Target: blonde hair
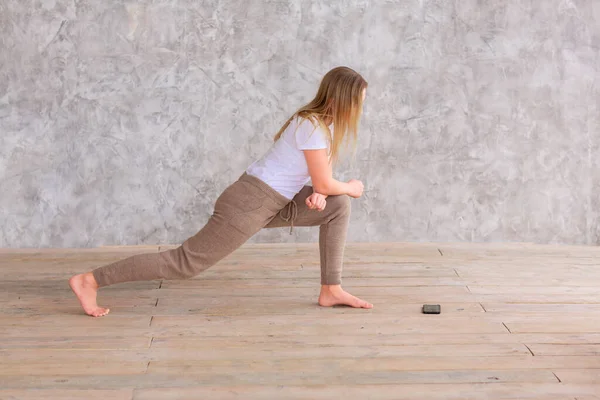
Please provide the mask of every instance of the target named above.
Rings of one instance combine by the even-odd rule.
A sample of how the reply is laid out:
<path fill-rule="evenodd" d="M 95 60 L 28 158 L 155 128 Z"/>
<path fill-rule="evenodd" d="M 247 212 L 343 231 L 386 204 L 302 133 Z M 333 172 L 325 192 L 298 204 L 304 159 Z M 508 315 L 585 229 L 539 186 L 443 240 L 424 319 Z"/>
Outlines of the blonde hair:
<path fill-rule="evenodd" d="M 316 129 L 317 125 L 326 133 L 330 146 L 330 153 L 332 164 L 338 160 L 341 144 L 346 140 L 346 144 L 351 143 L 355 152 L 358 127 L 362 110 L 362 91 L 367 88 L 368 84 L 362 76 L 348 67 L 337 67 L 329 71 L 323 78 L 316 95 L 313 100 L 296 111 L 281 128 L 273 140 L 277 141 L 295 117 L 305 118 L 312 122 Z M 325 122 L 333 123 L 334 129 L 333 135 Z"/>

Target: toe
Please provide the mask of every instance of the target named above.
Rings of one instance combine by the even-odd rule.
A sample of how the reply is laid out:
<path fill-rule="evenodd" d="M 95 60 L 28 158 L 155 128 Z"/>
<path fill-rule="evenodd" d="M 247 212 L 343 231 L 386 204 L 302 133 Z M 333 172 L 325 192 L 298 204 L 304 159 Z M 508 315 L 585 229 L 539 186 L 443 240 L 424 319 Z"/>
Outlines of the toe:
<path fill-rule="evenodd" d="M 363 307 L 365 302 L 355 297 L 355 298 L 352 299 L 351 304 L 353 307 L 357 308 L 361 308 Z"/>
<path fill-rule="evenodd" d="M 367 308 L 372 308 L 372 304 L 369 303 L 363 300 L 359 300 L 360 306 L 362 308 L 364 308 L 369 309 Z"/>
<path fill-rule="evenodd" d="M 91 314 L 95 317 L 101 317 L 106 315 L 107 313 L 108 315 L 108 309 L 98 308 Z"/>

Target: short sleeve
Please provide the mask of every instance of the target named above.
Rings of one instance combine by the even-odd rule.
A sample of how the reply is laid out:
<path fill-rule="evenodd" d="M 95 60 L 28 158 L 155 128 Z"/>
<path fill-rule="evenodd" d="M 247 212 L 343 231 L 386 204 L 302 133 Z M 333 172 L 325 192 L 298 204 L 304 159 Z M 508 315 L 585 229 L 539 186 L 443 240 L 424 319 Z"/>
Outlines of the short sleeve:
<path fill-rule="evenodd" d="M 328 149 L 328 143 L 325 134 L 319 126 L 315 126 L 309 119 L 298 119 L 299 124 L 296 130 L 295 135 L 296 146 L 300 150 L 307 150 Z"/>

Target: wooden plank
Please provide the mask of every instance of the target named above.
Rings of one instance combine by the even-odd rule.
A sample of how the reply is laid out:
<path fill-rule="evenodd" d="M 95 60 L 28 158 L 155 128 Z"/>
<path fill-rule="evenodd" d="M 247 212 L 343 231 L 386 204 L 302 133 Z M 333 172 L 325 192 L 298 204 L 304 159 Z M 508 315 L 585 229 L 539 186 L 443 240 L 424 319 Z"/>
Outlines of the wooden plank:
<path fill-rule="evenodd" d="M 499 325 L 505 323 L 519 323 L 526 322 L 537 323 L 548 322 L 548 318 L 544 316 L 510 315 L 483 312 L 471 315 L 448 315 L 443 313 L 439 315 L 428 315 L 424 314 L 408 315 L 375 314 L 372 310 L 343 307 L 338 310 L 343 311 L 351 311 L 346 313 L 338 313 L 336 308 L 329 308 L 315 307 L 313 312 L 308 310 L 304 315 L 238 315 L 234 316 L 226 315 L 194 315 L 188 316 L 170 315 L 154 316 L 151 326 L 155 328 L 160 327 L 185 325 L 189 327 L 213 325 L 213 327 L 241 325 L 249 326 L 258 325 L 292 325 L 334 327 L 352 324 L 375 325 L 416 326 L 420 324 L 439 324 L 444 325 L 448 323 L 462 324 Z M 553 319 L 559 324 L 568 321 L 574 323 L 585 322 L 587 318 L 567 318 L 563 317 Z"/>
<path fill-rule="evenodd" d="M 483 322 L 470 326 L 452 328 L 452 321 L 442 321 L 437 326 L 435 320 L 430 322 L 424 321 L 407 321 L 406 325 L 401 325 L 396 329 L 393 325 L 382 328 L 372 327 L 361 329 L 356 323 L 352 323 L 352 331 L 344 332 L 342 326 L 336 324 L 327 335 L 342 334 L 352 337 L 365 336 L 366 341 L 370 331 L 377 335 L 377 340 L 388 335 L 400 335 L 397 340 L 404 340 L 413 343 L 423 343 L 427 340 L 439 340 L 443 343 L 467 343 L 477 337 L 484 338 L 480 340 L 495 340 L 499 343 L 538 342 L 563 343 L 586 343 L 591 340 L 598 343 L 598 334 L 581 332 L 530 332 L 526 335 L 515 335 L 514 338 L 503 328 L 501 323 L 493 322 Z M 98 338 L 107 336 L 122 337 L 128 336 L 135 337 L 170 337 L 180 335 L 205 335 L 219 337 L 236 336 L 240 334 L 258 336 L 266 335 L 281 336 L 294 336 L 294 332 L 279 328 L 274 329 L 269 325 L 256 324 L 244 329 L 245 322 L 238 323 L 234 332 L 213 329 L 209 326 L 199 326 L 173 325 L 158 327 L 154 326 L 154 321 L 150 328 L 128 328 L 120 327 L 116 324 L 109 326 L 103 326 L 99 321 L 96 327 L 74 325 L 68 328 L 48 326 L 42 331 L 34 329 L 5 328 L 0 325 L 0 338 L 29 338 L 65 335 L 79 337 L 85 336 Z M 303 328 L 297 335 L 313 333 L 322 334 L 321 329 L 327 329 L 324 324 L 321 328 Z M 89 317 L 79 316 L 84 319 L 97 320 Z"/>
<path fill-rule="evenodd" d="M 107 350 L 118 350 L 116 349 L 128 350 L 149 349 L 152 337 L 127 337 L 101 336 L 97 337 L 83 336 L 71 336 L 64 334 L 57 336 L 44 336 L 44 332 L 40 332 L 37 336 L 31 337 L 3 337 L 0 341 L 0 350 L 17 349 L 77 349 L 82 350 L 86 349 Z"/>
<path fill-rule="evenodd" d="M 143 328 L 132 328 L 119 326 L 118 323 L 106 323 L 106 326 L 96 318 L 78 314 L 78 318 L 98 321 L 96 326 L 74 324 L 70 327 L 62 326 L 53 326 L 51 325 L 45 326 L 41 329 L 31 326 L 25 328 L 17 326 L 13 327 L 4 327 L 0 325 L 0 336 L 3 340 L 6 338 L 31 338 L 51 336 L 61 337 L 62 335 L 80 337 L 84 336 L 93 337 L 104 337 L 108 336 L 119 337 L 152 337 L 152 331 L 149 327 Z M 107 320 L 116 316 L 112 315 L 110 318 L 102 317 Z"/>
<path fill-rule="evenodd" d="M 79 362 L 83 360 L 87 360 L 91 363 L 110 363 L 120 361 L 124 362 L 149 361 L 149 348 L 143 348 L 135 350 L 123 349 L 110 350 L 104 349 L 51 349 L 38 348 L 34 349 L 16 349 L 0 350 L 0 357 L 5 365 L 23 363 L 37 364 L 44 362 L 53 363 L 62 362 L 66 363 Z"/>
<path fill-rule="evenodd" d="M 66 375 L 79 375 L 83 376 L 88 375 L 115 375 L 140 374 L 146 372 L 148 361 L 136 361 L 134 362 L 105 360 L 98 362 L 95 360 L 83 361 L 70 361 L 67 363 L 59 361 L 29 362 L 16 362 L 12 363 L 4 362 L 0 363 L 0 375 L 4 376 L 53 375 L 61 374 Z"/>
<path fill-rule="evenodd" d="M 45 309 L 54 310 L 58 313 L 65 307 L 69 307 L 73 305 L 80 305 L 77 299 L 73 293 L 69 295 L 61 295 L 53 298 L 49 297 L 36 296 L 32 294 L 25 296 L 17 296 L 14 298 L 0 301 L 0 310 L 5 311 L 9 308 L 16 307 Z M 131 307 L 139 307 L 155 305 L 158 297 L 156 292 L 152 292 L 148 295 L 144 295 L 140 296 L 138 292 L 132 291 L 125 293 L 111 292 L 101 291 L 98 297 L 100 302 L 104 300 L 118 299 L 118 303 L 114 306 Z"/>
<path fill-rule="evenodd" d="M 425 357 L 440 356 L 453 357 L 476 356 L 487 356 L 491 357 L 500 356 L 530 355 L 529 350 L 522 344 L 472 344 L 400 346 L 367 345 L 359 346 L 334 346 L 324 345 L 318 346 L 297 344 L 291 347 L 289 345 L 268 343 L 258 344 L 247 341 L 237 343 L 232 341 L 220 341 L 195 339 L 168 341 L 163 341 L 152 346 L 149 353 L 151 359 L 160 361 L 177 360 L 183 361 L 206 360 L 272 360 L 298 358 L 309 358 L 314 360 L 340 358 L 385 357 L 413 357 L 420 356 Z M 218 343 L 223 347 L 214 347 Z"/>
<path fill-rule="evenodd" d="M 541 369 L 537 370 L 530 369 L 524 370 L 467 370 L 457 369 L 450 371 L 410 371 L 390 370 L 368 371 L 353 370 L 352 373 L 341 366 L 334 370 L 319 367 L 324 364 L 311 361 L 311 366 L 300 360 L 294 360 L 294 364 L 286 363 L 286 368 L 280 369 L 273 366 L 262 368 L 263 363 L 253 363 L 249 366 L 235 361 L 227 362 L 228 366 L 222 369 L 219 364 L 213 369 L 196 369 L 197 365 L 193 365 L 186 362 L 180 367 L 174 367 L 178 375 L 193 375 L 199 385 L 228 385 L 232 386 L 250 384 L 273 385 L 300 385 L 309 382 L 314 385 L 341 385 L 359 382 L 363 384 L 442 383 L 458 383 L 541 382 L 553 383 L 558 381 L 551 371 Z M 165 370 L 166 362 L 151 362 L 148 373 L 152 376 L 159 374 L 173 375 Z"/>
<path fill-rule="evenodd" d="M 33 400 L 50 399 L 73 400 L 79 400 L 83 399 L 90 400 L 104 400 L 108 399 L 115 400 L 131 400 L 133 397 L 133 388 L 129 389 L 112 390 L 96 389 L 83 389 L 79 390 L 67 389 L 35 389 L 13 390 L 6 390 L 0 389 L 0 400 Z"/>
<path fill-rule="evenodd" d="M 593 277 L 589 278 L 581 277 L 573 277 L 572 275 L 567 277 L 544 276 L 541 274 L 536 279 L 529 279 L 526 281 L 528 287 L 535 286 L 542 286 L 546 287 L 550 286 L 561 287 L 596 287 L 600 286 L 600 277 Z M 474 286 L 485 286 L 491 283 L 496 286 L 511 286 L 518 287 L 524 283 L 525 279 L 511 274 L 510 276 L 498 277 L 492 278 L 494 277 L 472 277 L 464 276 L 458 279 L 465 285 Z"/>
<path fill-rule="evenodd" d="M 5 366 L 16 365 L 20 363 L 36 364 L 45 362 L 52 363 L 70 363 L 82 360 L 91 360 L 96 363 L 113 362 L 119 361 L 128 362 L 157 360 L 158 361 L 178 361 L 185 362 L 201 360 L 257 360 L 312 359 L 316 362 L 322 359 L 362 358 L 416 357 L 493 357 L 522 355 L 530 356 L 529 351 L 523 345 L 497 344 L 416 346 L 319 346 L 296 346 L 292 348 L 280 345 L 260 345 L 245 343 L 231 343 L 223 348 L 208 347 L 200 340 L 183 342 L 179 342 L 177 347 L 170 345 L 136 350 L 122 349 L 111 350 L 81 349 L 19 349 L 1 350 L 0 355 Z"/>
<path fill-rule="evenodd" d="M 576 356 L 530 356 L 472 357 L 395 357 L 330 359 L 319 359 L 319 371 L 336 371 L 348 376 L 361 373 L 399 371 L 468 371 L 483 370 L 487 371 L 512 370 L 545 370 L 581 368 L 586 369 L 600 369 L 600 359 L 596 357 Z M 191 374 L 198 374 L 205 370 L 208 375 L 215 376 L 219 375 L 230 376 L 240 369 L 247 371 L 248 365 L 246 360 L 196 360 L 192 361 L 151 361 L 147 373 L 168 375 Z M 251 363 L 252 371 L 257 373 L 262 372 L 266 374 L 275 371 L 315 371 L 314 359 L 283 359 L 281 360 L 255 360 Z"/>
<path fill-rule="evenodd" d="M 377 335 L 376 345 L 387 346 L 419 346 L 428 345 L 433 346 L 475 344 L 530 344 L 534 343 L 563 344 L 581 344 L 600 343 L 600 334 L 510 334 L 506 331 L 502 333 L 450 333 L 444 334 L 440 333 L 422 334 L 418 333 Z M 267 331 L 261 336 L 247 336 L 233 340 L 228 337 L 194 336 L 187 336 L 183 338 L 175 336 L 155 336 L 152 342 L 152 347 L 175 346 L 199 340 L 211 347 L 222 348 L 242 343 L 260 346 L 264 345 L 283 346 L 327 346 L 331 347 L 344 346 L 366 346 L 373 345 L 373 338 L 366 335 L 351 335 L 335 336 L 331 335 L 319 336 L 307 336 L 275 335 Z"/>
<path fill-rule="evenodd" d="M 600 343 L 588 344 L 548 344 L 532 343 L 526 345 L 530 348 L 534 355 L 547 356 L 553 356 L 557 355 L 562 356 L 600 356 Z"/>
<path fill-rule="evenodd" d="M 179 386 L 183 387 L 195 385 L 195 381 L 191 378 L 182 379 L 172 376 L 164 378 L 160 376 L 150 377 L 144 373 L 138 373 L 116 374 L 109 373 L 105 374 L 100 373 L 94 374 L 70 374 L 67 368 L 64 373 L 60 374 L 63 371 L 57 370 L 52 373 L 12 375 L 4 375 L 0 374 L 0 388 L 15 390 L 31 389 L 46 390 L 50 389 L 71 390 L 103 389 L 110 390 L 128 389 L 138 387 L 170 387 Z"/>
<path fill-rule="evenodd" d="M 266 331 L 276 335 L 342 335 L 346 334 L 353 335 L 371 335 L 417 333 L 424 334 L 437 332 L 442 333 L 458 332 L 463 333 L 501 333 L 504 328 L 502 324 L 480 323 L 473 323 L 461 326 L 454 325 L 450 322 L 442 323 L 430 322 L 423 323 L 419 326 L 414 325 L 397 327 L 386 325 L 373 326 L 368 325 L 352 324 L 346 329 L 342 326 L 336 326 L 329 328 L 323 325 L 299 326 L 292 324 L 277 326 L 236 324 L 227 329 L 224 325 L 219 329 L 213 326 L 196 326 L 178 325 L 154 327 L 151 334 L 156 337 L 165 336 L 188 335 L 206 335 L 220 337 L 253 336 L 262 334 Z"/>
<path fill-rule="evenodd" d="M 226 316 L 249 315 L 303 315 L 308 313 L 312 315 L 316 314 L 322 316 L 355 314 L 358 310 L 347 307 L 321 307 L 317 305 L 317 296 L 297 298 L 280 298 L 273 302 L 265 302 L 263 298 L 255 297 L 239 297 L 210 299 L 196 298 L 183 301 L 179 298 L 171 297 L 160 298 L 157 305 L 151 313 L 156 316 L 183 315 L 213 315 Z M 368 312 L 375 314 L 400 315 L 421 315 L 423 303 L 406 303 L 392 302 L 382 298 L 369 297 L 370 301 L 375 302 L 375 307 Z M 485 312 L 478 303 L 443 303 L 443 310 L 444 315 L 450 314 L 455 315 L 478 314 Z M 130 308 L 130 312 L 135 312 L 135 308 Z"/>
<path fill-rule="evenodd" d="M 515 248 L 510 248 L 507 243 L 499 243 L 495 250 L 492 243 L 483 243 L 482 248 L 478 250 L 474 245 L 476 243 L 467 243 L 469 245 L 460 249 L 456 245 L 446 246 L 440 246 L 445 258 L 461 260 L 479 260 L 484 259 L 509 260 L 517 258 L 534 260 L 539 259 L 548 259 L 564 257 L 573 260 L 584 260 L 598 257 L 598 250 L 593 246 L 579 246 L 541 245 L 537 244 L 529 247 Z"/>
<path fill-rule="evenodd" d="M 490 313 L 501 313 L 513 315 L 518 314 L 545 315 L 548 318 L 555 318 L 557 314 L 561 314 L 564 316 L 571 316 L 575 314 L 581 314 L 594 315 L 600 313 L 600 304 L 562 304 L 558 303 L 544 304 L 538 304 L 498 303 L 483 303 L 482 305 L 485 310 Z"/>
<path fill-rule="evenodd" d="M 571 318 L 567 317 L 548 319 L 536 319 L 524 317 L 519 318 L 505 319 L 505 324 L 511 332 L 518 333 L 541 333 L 545 332 L 562 333 L 600 333 L 600 320 L 587 317 L 579 318 Z"/>
<path fill-rule="evenodd" d="M 598 292 L 598 287 L 579 287 L 557 286 L 529 286 L 525 285 L 515 286 L 479 286 L 469 285 L 468 287 L 471 293 L 478 294 L 494 295 L 495 294 L 521 294 L 523 293 L 549 295 L 564 295 L 583 296 L 592 294 L 597 296 Z"/>
<path fill-rule="evenodd" d="M 600 384 L 600 369 L 594 369 L 574 368 L 572 369 L 558 369 L 554 370 L 555 373 L 560 380 L 565 383 L 575 383 L 596 384 Z M 596 393 L 600 393 L 600 389 L 599 391 Z M 584 367 L 583 365 L 580 367 Z"/>
<path fill-rule="evenodd" d="M 28 317 L 52 314 L 70 315 L 85 316 L 84 311 L 75 299 L 68 302 L 67 301 L 37 305 L 32 301 L 25 307 L 22 302 L 10 302 L 2 303 L 0 310 L 0 317 L 15 316 L 24 316 Z M 157 299 L 121 299 L 117 302 L 108 298 L 100 301 L 100 305 L 105 305 L 110 308 L 112 316 L 126 316 L 130 317 L 141 316 L 148 316 L 148 318 L 156 312 L 155 306 Z"/>
<path fill-rule="evenodd" d="M 498 277 L 504 279 L 508 279 L 527 276 L 533 276 L 532 282 L 535 282 L 539 276 L 541 278 L 556 278 L 556 276 L 574 278 L 582 278 L 584 273 L 589 274 L 591 279 L 598 278 L 598 260 L 591 260 L 587 263 L 574 263 L 573 260 L 567 258 L 561 259 L 554 258 L 536 260 L 526 259 L 513 259 L 502 262 L 495 260 L 488 260 L 478 261 L 474 263 L 459 265 L 449 264 L 455 267 L 460 277 L 467 278 L 471 278 L 478 277 L 482 278 L 491 277 Z M 552 268 L 552 274 L 540 275 L 540 273 L 548 272 Z M 437 263 L 432 265 L 441 266 Z"/>
<path fill-rule="evenodd" d="M 386 334 L 417 333 L 500 333 L 506 331 L 501 322 L 495 322 L 465 319 L 457 323 L 456 318 L 424 315 L 399 318 L 395 317 L 381 317 L 374 315 L 370 317 L 367 311 L 361 315 L 345 315 L 334 319 L 329 318 L 326 323 L 311 316 L 295 316 L 291 318 L 284 316 L 255 316 L 246 318 L 238 317 L 232 318 L 185 316 L 157 316 L 153 318 L 152 327 L 154 336 L 171 336 L 181 334 L 223 336 L 252 335 L 261 335 L 267 332 L 274 335 L 374 335 Z"/>
<path fill-rule="evenodd" d="M 541 265 L 531 265 L 531 260 L 524 261 L 512 260 L 510 262 L 500 263 L 494 260 L 489 260 L 468 265 L 459 265 L 449 264 L 456 268 L 459 276 L 465 278 L 485 278 L 498 277 L 504 279 L 508 279 L 527 276 L 535 276 L 531 281 L 536 281 L 535 277 L 546 278 L 567 277 L 572 278 L 582 278 L 584 273 L 589 273 L 592 279 L 597 278 L 597 272 L 598 264 L 597 260 L 593 263 L 578 265 L 571 263 L 568 259 L 560 260 L 553 259 L 536 261 Z M 552 275 L 540 275 L 540 273 L 547 272 L 552 267 Z M 429 264 L 439 267 L 441 266 L 437 264 Z M 493 283 L 488 280 L 488 284 Z"/>
<path fill-rule="evenodd" d="M 446 345 L 465 345 L 488 344 L 492 346 L 500 344 L 527 344 L 536 355 L 590 355 L 597 347 L 600 342 L 600 334 L 503 334 L 426 334 L 378 335 L 377 344 L 383 346 L 413 346 L 417 349 L 429 346 L 440 346 L 442 352 Z M 216 348 L 235 347 L 241 343 L 259 347 L 270 346 L 277 347 L 304 346 L 315 347 L 370 346 L 374 342 L 367 336 L 346 336 L 338 338 L 331 336 L 320 337 L 314 336 L 278 336 L 270 335 L 246 337 L 240 342 L 232 342 L 229 338 L 195 336 L 189 339 L 183 339 L 175 337 L 155 337 L 152 343 L 153 348 L 192 347 L 199 345 Z M 4 338 L 0 343 L 0 349 L 102 349 L 106 350 L 115 349 L 144 349 L 149 347 L 150 337 L 79 336 L 81 337 L 66 336 L 50 337 L 41 332 L 32 337 L 24 338 L 20 337 Z M 96 335 L 103 335 L 100 330 Z M 540 346 L 545 343 L 549 346 Z"/>
<path fill-rule="evenodd" d="M 98 319 L 79 315 L 72 315 L 66 314 L 59 317 L 53 315 L 37 316 L 0 316 L 0 325 L 1 329 L 11 328 L 27 330 L 28 329 L 38 329 L 41 327 L 51 326 L 55 329 L 63 329 L 65 334 L 75 325 L 79 327 L 86 327 L 89 329 L 102 329 L 114 327 L 121 328 L 143 328 L 149 326 L 151 318 L 147 316 L 138 317 L 120 316 L 111 316 L 111 318 Z"/>
<path fill-rule="evenodd" d="M 214 384 L 203 385 L 195 380 L 193 374 L 175 375 L 138 375 L 112 375 L 74 376 L 58 375 L 0 376 L 0 386 L 4 389 L 22 389 L 34 382 L 37 389 L 82 389 L 91 388 L 114 389 L 137 387 L 134 397 L 142 392 L 147 393 L 159 393 L 159 399 L 178 398 L 188 390 L 195 394 L 199 398 L 254 398 L 258 399 L 267 398 L 337 398 L 340 389 L 353 388 L 357 391 L 348 398 L 378 398 L 386 393 L 394 397 L 382 397 L 406 399 L 425 398 L 442 399 L 461 399 L 470 398 L 478 400 L 487 394 L 495 400 L 506 399 L 553 399 L 562 394 L 578 395 L 582 396 L 596 393 L 600 385 L 580 384 L 562 384 L 555 380 L 550 383 L 537 383 L 533 382 L 519 383 L 489 382 L 484 383 L 404 384 L 387 384 L 369 385 L 352 383 L 345 385 L 315 385 L 308 382 L 301 385 L 253 385 L 235 384 L 235 376 L 225 385 L 218 386 Z M 300 390 L 297 394 L 286 389 Z M 413 397 L 418 394 L 425 394 L 425 397 Z M 356 396 L 362 392 L 365 396 Z M 232 397 L 226 397 L 228 392 Z M 332 397 L 320 397 L 327 395 Z"/>
<path fill-rule="evenodd" d="M 412 400 L 416 399 L 439 400 L 480 400 L 484 399 L 499 400 L 574 400 L 574 395 L 586 396 L 590 391 L 599 389 L 599 387 L 571 385 L 564 385 L 557 383 L 490 383 L 477 384 L 451 383 L 449 384 L 405 384 L 365 385 L 355 384 L 339 386 L 332 385 L 272 386 L 255 385 L 235 386 L 197 386 L 180 388 L 136 389 L 134 393 L 134 400 L 160 400 L 169 399 L 188 400 L 205 399 L 236 400 L 243 399 L 254 400 L 258 399 L 327 400 L 339 398 L 354 399 L 385 400 Z"/>
<path fill-rule="evenodd" d="M 33 292 L 23 293 L 0 293 L 0 307 L 10 302 L 21 301 L 29 304 L 37 299 L 42 304 L 45 300 L 65 303 L 71 300 L 77 303 L 77 299 L 73 293 L 65 292 L 57 292 L 52 294 L 48 293 L 37 293 Z M 110 287 L 105 290 L 101 289 L 98 293 L 98 300 L 100 304 L 105 299 L 117 299 L 125 301 L 133 299 L 146 300 L 153 299 L 155 303 L 161 293 L 157 289 L 145 290 L 118 290 Z M 146 301 L 141 304 L 148 304 Z"/>
<path fill-rule="evenodd" d="M 516 293 L 514 294 L 473 294 L 471 300 L 485 304 L 490 303 L 517 303 L 546 304 L 600 304 L 600 296 L 593 294 L 582 295 L 578 294 L 547 294 L 525 293 Z"/>

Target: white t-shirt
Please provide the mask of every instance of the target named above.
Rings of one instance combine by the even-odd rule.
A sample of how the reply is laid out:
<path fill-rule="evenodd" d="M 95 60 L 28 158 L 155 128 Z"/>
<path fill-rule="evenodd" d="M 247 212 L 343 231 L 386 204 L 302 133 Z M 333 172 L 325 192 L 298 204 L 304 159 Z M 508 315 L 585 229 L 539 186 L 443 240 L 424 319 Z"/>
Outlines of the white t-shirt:
<path fill-rule="evenodd" d="M 303 150 L 329 149 L 326 133 L 316 124 L 307 119 L 296 117 L 290 123 L 281 136 L 272 146 L 265 155 L 247 168 L 246 173 L 259 178 L 285 197 L 291 200 L 303 187 L 310 179 L 307 163 L 304 155 Z M 332 125 L 328 128 L 333 132 Z"/>

